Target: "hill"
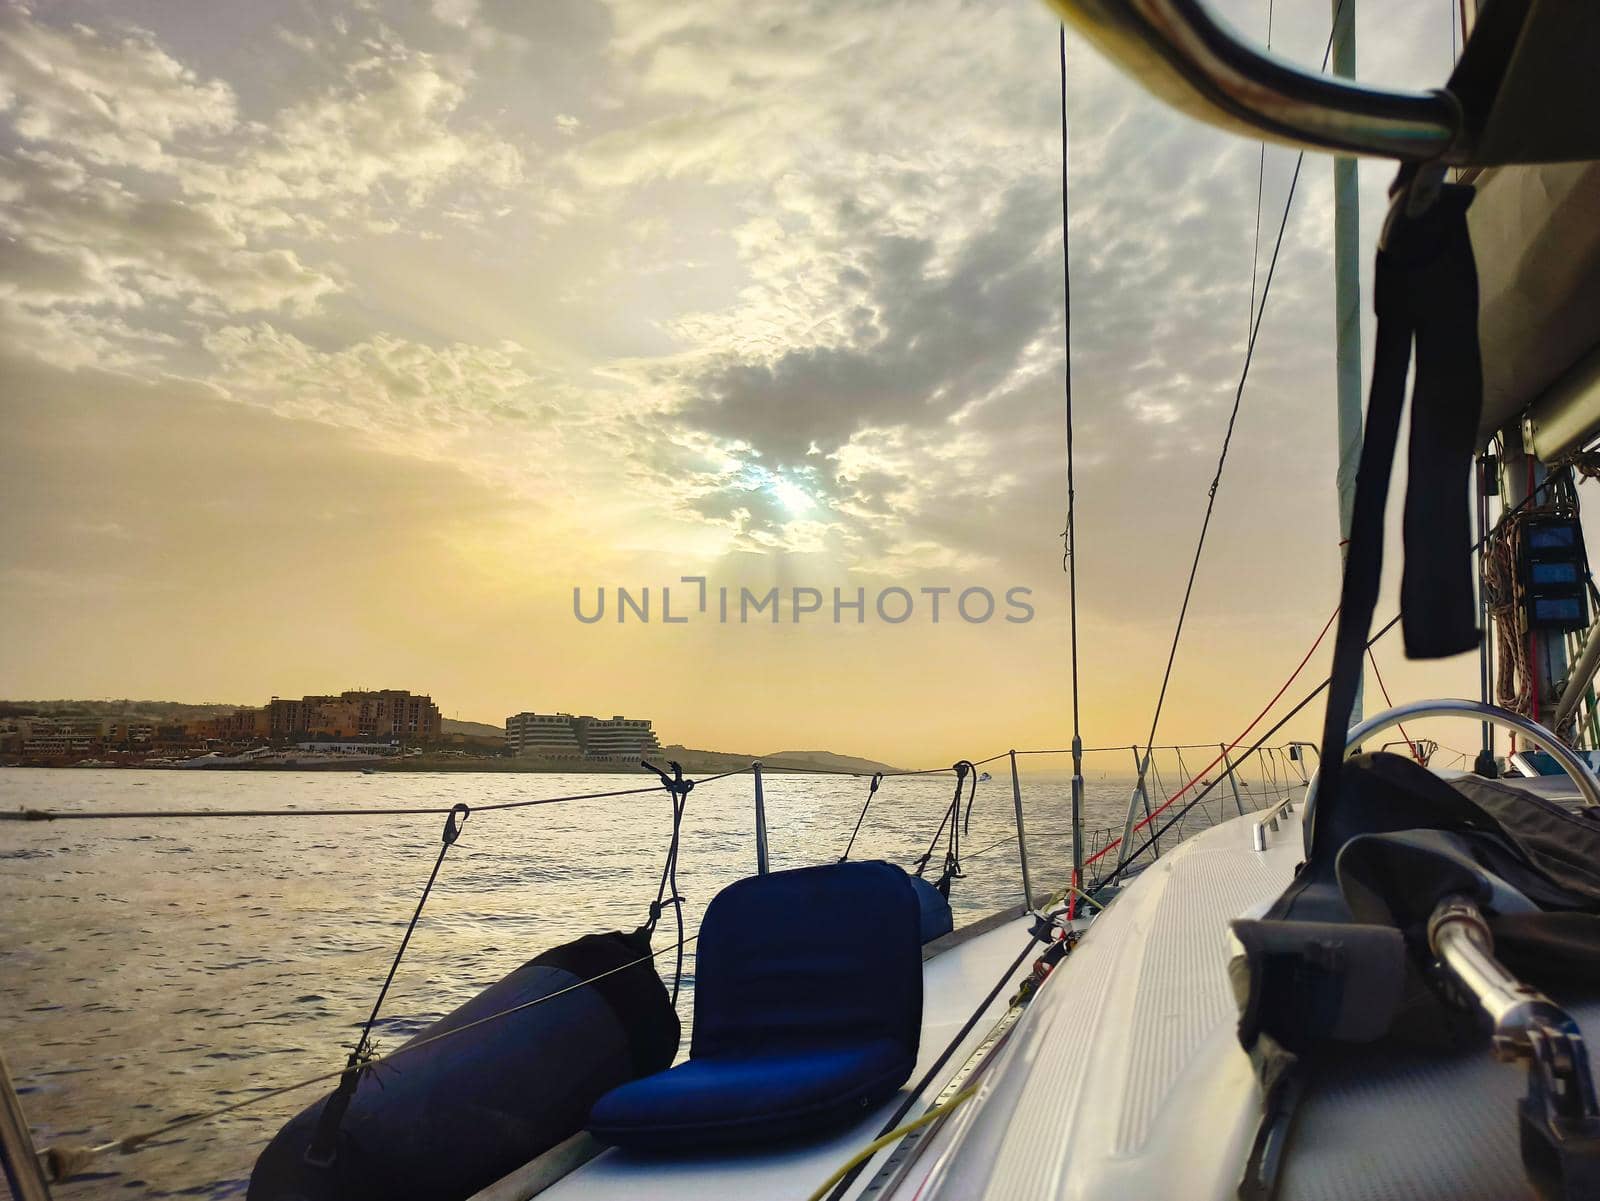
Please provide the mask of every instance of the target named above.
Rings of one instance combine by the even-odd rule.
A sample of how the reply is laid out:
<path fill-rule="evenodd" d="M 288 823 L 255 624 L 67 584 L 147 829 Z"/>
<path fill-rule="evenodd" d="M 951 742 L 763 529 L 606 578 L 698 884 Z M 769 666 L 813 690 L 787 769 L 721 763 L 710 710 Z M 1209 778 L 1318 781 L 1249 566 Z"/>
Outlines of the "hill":
<path fill-rule="evenodd" d="M 820 750 L 810 750 L 800 751 L 790 750 L 762 756 L 761 760 L 765 766 L 778 767 L 785 763 L 802 766 L 863 774 L 872 774 L 876 772 L 891 772 L 900 770 L 877 761 Z"/>
<path fill-rule="evenodd" d="M 505 731 L 503 727 L 487 723 L 441 718 L 441 733 L 445 735 L 459 734 L 472 737 L 504 739 Z"/>
<path fill-rule="evenodd" d="M 177 723 L 227 714 L 246 706 L 220 703 L 190 703 L 136 699 L 101 700 L 63 699 L 59 700 L 19 701 L 0 700 L 0 717 L 40 716 L 47 717 L 130 717 L 165 723 Z"/>
<path fill-rule="evenodd" d="M 868 775 L 878 772 L 895 772 L 896 768 L 876 761 L 824 751 L 786 751 L 768 755 L 707 751 L 672 745 L 663 747 L 655 758 L 662 764 L 669 760 L 679 761 L 688 772 L 697 773 L 731 771 L 740 769 L 758 760 L 766 770 L 781 771 L 787 768 L 801 770 L 844 772 Z"/>

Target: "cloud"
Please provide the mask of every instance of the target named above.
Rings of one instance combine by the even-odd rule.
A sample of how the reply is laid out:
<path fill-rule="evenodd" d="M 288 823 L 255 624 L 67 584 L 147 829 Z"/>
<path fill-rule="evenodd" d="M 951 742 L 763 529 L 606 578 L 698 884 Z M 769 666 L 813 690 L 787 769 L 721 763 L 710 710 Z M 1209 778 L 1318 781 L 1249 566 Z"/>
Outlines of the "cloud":
<path fill-rule="evenodd" d="M 367 222 L 383 230 L 385 213 L 421 206 L 448 184 L 463 183 L 475 191 L 490 192 L 514 187 L 522 180 L 522 158 L 516 147 L 480 127 L 456 128 L 453 122 L 466 96 L 470 75 L 428 55 L 411 50 L 385 35 L 344 66 L 340 81 L 324 93 L 281 110 L 237 159 L 212 167 L 191 167 L 185 178 L 186 186 L 253 207 L 312 207 L 317 228 L 339 221 Z"/>
<path fill-rule="evenodd" d="M 81 25 L 58 29 L 36 19 L 27 6 L 11 4 L 0 7 L 0 108 L 20 136 L 34 142 L 70 145 L 84 160 L 102 166 L 130 166 L 157 171 L 169 165 L 168 145 L 180 137 L 202 139 L 232 130 L 237 120 L 237 102 L 231 88 L 219 80 L 203 80 L 164 51 L 148 33 L 133 29 L 118 37 L 103 36 Z"/>
<path fill-rule="evenodd" d="M 479 223 L 492 198 L 520 185 L 522 157 L 514 146 L 459 115 L 471 75 L 463 64 L 406 48 L 382 22 L 358 31 L 339 21 L 345 35 L 309 43 L 287 36 L 279 45 L 318 55 L 329 77 L 325 85 L 298 93 L 262 121 L 244 118 L 234 88 L 180 63 L 146 30 L 103 31 L 77 24 L 57 26 L 25 6 L 0 7 L 0 113 L 14 146 L 1 157 L 0 288 L 11 330 L 72 329 L 84 335 L 74 347 L 39 348 L 39 356 L 57 364 L 96 362 L 125 369 L 160 358 L 159 348 L 192 343 L 196 329 L 249 312 L 308 318 L 347 286 L 326 252 L 331 239 L 399 230 L 408 214 L 441 199 L 438 222 Z"/>
<path fill-rule="evenodd" d="M 47 154 L 22 153 L 2 160 L 11 201 L 0 221 L 8 240 L 1 248 L 0 292 L 32 306 L 80 305 L 135 309 L 163 299 L 228 313 L 286 308 L 308 312 L 339 285 L 330 275 L 307 266 L 293 249 L 255 249 L 224 205 L 144 194 L 114 179 L 88 173 L 75 164 Z"/>

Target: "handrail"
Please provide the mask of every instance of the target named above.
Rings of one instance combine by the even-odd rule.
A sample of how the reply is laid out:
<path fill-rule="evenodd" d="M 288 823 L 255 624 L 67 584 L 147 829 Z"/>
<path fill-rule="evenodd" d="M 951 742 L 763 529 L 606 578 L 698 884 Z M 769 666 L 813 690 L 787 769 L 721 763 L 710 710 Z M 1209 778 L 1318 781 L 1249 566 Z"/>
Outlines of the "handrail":
<path fill-rule="evenodd" d="M 1436 160 L 1452 163 L 1466 161 L 1465 122 L 1460 104 L 1448 91 L 1416 92 L 1374 89 L 1351 81 L 1318 75 L 1241 42 L 1197 0 L 1045 0 L 1054 11 L 1120 68 L 1165 102 L 1201 120 L 1255 138 L 1264 137 L 1293 146 L 1417 162 Z"/>
<path fill-rule="evenodd" d="M 1294 797 L 1289 795 L 1261 815 L 1252 827 L 1252 844 L 1255 851 L 1264 852 L 1266 848 L 1266 832 L 1269 827 L 1273 832 L 1277 832 L 1280 816 L 1293 813 Z"/>

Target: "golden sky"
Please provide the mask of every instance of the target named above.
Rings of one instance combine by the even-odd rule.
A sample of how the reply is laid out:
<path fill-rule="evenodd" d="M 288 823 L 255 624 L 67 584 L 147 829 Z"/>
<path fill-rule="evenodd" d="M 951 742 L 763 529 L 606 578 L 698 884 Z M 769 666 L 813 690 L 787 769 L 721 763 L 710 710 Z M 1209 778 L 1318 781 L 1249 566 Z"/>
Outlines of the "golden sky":
<path fill-rule="evenodd" d="M 756 753 L 817 746 L 914 765 L 1066 742 L 1070 731 L 1065 614 L 1059 159 L 1054 20 L 1031 2 L 878 4 L 482 0 L 290 6 L 61 0 L 0 8 L 0 256 L 4 514 L 0 527 L 1 695 L 243 701 L 364 686 L 430 691 L 448 716 L 496 722 L 521 708 L 651 716 L 666 741 Z M 1084 732 L 1089 743 L 1132 743 L 1145 735 L 1245 344 L 1259 148 L 1170 114 L 1072 43 L 1072 238 Z M 1307 159 L 1160 732 L 1169 741 L 1234 735 L 1292 669 L 1333 609 L 1336 590 L 1329 161 Z M 1450 5 L 1364 8 L 1359 40 L 1364 77 L 1425 87 L 1446 73 Z M 1476 693 L 1472 661 L 1411 670 L 1388 643 L 1378 659 L 1395 696 Z M 1300 62 L 1321 59 L 1327 4 L 1279 5 L 1275 44 Z M 780 621 L 713 621 L 721 587 L 783 590 Z M 1275 231 L 1294 155 L 1267 150 L 1261 224 Z M 675 614 L 695 590 L 680 577 L 706 577 L 713 603 L 685 624 L 661 621 L 660 588 L 671 585 Z M 1388 169 L 1362 170 L 1364 245 L 1377 225 Z M 954 595 L 976 587 L 1002 598 L 989 622 L 952 614 Z M 616 587 L 653 594 L 652 621 L 615 621 Z M 882 621 L 872 600 L 893 587 L 917 601 L 910 621 Z M 600 623 L 575 620 L 572 596 L 606 588 L 612 605 Z M 868 595 L 866 620 L 832 621 L 833 589 Z M 1222 4 L 1243 30 L 1264 30 L 1265 4 Z M 1004 622 L 1009 588 L 1029 588 L 1033 621 Z M 795 588 L 820 592 L 823 611 L 793 618 Z M 925 588 L 950 588 L 937 624 Z M 1320 654 L 1292 697 L 1322 678 Z"/>

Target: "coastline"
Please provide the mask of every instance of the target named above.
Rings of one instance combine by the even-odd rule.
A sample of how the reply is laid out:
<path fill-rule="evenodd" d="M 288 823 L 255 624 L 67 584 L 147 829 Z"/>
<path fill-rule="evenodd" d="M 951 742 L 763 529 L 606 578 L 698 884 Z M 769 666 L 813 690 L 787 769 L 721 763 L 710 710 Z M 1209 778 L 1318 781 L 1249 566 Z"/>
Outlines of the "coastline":
<path fill-rule="evenodd" d="M 388 762 L 360 759 L 350 762 L 305 760 L 289 763 L 229 763 L 191 768 L 172 763 L 114 762 L 77 763 L 67 762 L 6 762 L 0 768 L 39 770 L 109 770 L 244 772 L 356 772 L 365 774 L 467 772 L 506 774 L 618 774 L 654 778 L 652 772 L 637 763 L 596 760 L 546 760 L 501 756 L 424 755 Z M 899 769 L 870 761 L 806 759 L 795 756 L 743 756 L 719 752 L 696 752 L 667 747 L 653 756 L 662 768 L 675 759 L 690 776 L 743 770 L 760 761 L 765 772 L 822 772 L 867 776 L 879 771 L 892 774 Z"/>

